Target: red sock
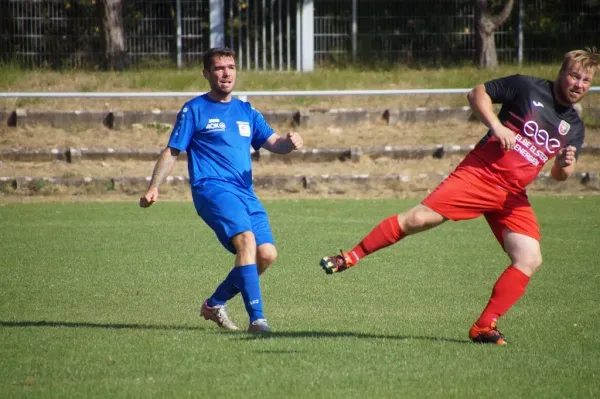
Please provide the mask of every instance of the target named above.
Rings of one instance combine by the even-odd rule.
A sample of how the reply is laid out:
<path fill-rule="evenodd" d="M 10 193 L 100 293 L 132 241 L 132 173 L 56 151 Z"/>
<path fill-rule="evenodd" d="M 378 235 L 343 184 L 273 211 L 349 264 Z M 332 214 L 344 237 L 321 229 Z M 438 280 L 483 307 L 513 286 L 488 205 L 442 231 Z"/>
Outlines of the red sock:
<path fill-rule="evenodd" d="M 381 222 L 354 248 L 349 253 L 355 264 L 362 258 L 373 252 L 391 245 L 397 242 L 406 236 L 399 225 L 397 215 L 387 218 Z"/>
<path fill-rule="evenodd" d="M 511 265 L 503 272 L 494 285 L 491 297 L 487 305 L 476 323 L 477 327 L 489 327 L 493 321 L 495 321 L 509 310 L 520 298 L 524 293 L 530 277 Z"/>

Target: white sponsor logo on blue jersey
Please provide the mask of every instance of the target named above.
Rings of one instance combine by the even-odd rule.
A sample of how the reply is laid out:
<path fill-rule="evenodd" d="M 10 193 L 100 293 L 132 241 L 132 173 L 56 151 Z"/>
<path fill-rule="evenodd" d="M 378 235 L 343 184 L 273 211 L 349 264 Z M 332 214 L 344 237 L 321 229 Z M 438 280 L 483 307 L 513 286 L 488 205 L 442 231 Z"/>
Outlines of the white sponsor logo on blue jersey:
<path fill-rule="evenodd" d="M 217 118 L 213 118 L 209 119 L 207 124 L 205 128 L 205 130 L 209 131 L 224 130 L 226 129 L 226 126 L 224 122 L 222 122 Z"/>

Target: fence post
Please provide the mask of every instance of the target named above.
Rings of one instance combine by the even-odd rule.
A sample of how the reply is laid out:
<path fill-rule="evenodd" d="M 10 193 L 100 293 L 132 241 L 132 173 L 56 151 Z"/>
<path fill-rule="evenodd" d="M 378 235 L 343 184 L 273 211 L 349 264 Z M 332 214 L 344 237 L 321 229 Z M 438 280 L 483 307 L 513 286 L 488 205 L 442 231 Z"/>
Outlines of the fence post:
<path fill-rule="evenodd" d="M 302 0 L 297 0 L 296 3 L 296 56 L 295 54 L 296 71 L 302 71 L 302 62 L 301 58 L 302 52 L 302 33 L 301 35 L 302 29 L 301 8 L 301 4 Z"/>
<path fill-rule="evenodd" d="M 356 61 L 357 49 L 357 28 L 358 30 L 357 23 L 357 0 L 352 0 L 352 20 L 351 24 L 352 46 L 352 59 L 354 63 Z"/>
<path fill-rule="evenodd" d="M 181 21 L 182 23 L 181 8 L 181 0 L 176 0 L 176 31 L 177 53 L 177 68 L 180 69 L 182 68 L 182 26 Z"/>
<path fill-rule="evenodd" d="M 225 47 L 224 32 L 224 23 L 225 11 L 224 0 L 210 0 L 210 47 Z"/>
<path fill-rule="evenodd" d="M 523 61 L 523 54 L 524 48 L 523 50 L 524 42 L 523 25 L 524 15 L 523 4 L 523 0 L 518 0 L 518 29 L 517 27 L 518 34 L 518 62 L 520 66 Z"/>
<path fill-rule="evenodd" d="M 297 35 L 297 48 L 299 51 L 296 56 L 298 65 L 296 70 L 305 71 L 314 71 L 314 5 L 313 0 L 300 0 L 300 6 L 297 12 L 297 21 L 298 21 L 296 29 L 301 32 Z"/>

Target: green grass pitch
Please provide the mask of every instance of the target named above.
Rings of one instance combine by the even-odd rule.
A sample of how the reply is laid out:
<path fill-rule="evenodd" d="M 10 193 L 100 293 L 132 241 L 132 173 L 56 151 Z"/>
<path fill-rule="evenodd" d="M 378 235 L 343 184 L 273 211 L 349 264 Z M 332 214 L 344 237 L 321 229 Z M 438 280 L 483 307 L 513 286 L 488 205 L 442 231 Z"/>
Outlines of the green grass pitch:
<path fill-rule="evenodd" d="M 286 200 L 266 202 L 280 254 L 278 261 L 261 279 L 266 314 L 275 332 L 267 338 L 224 332 L 198 316 L 199 306 L 229 271 L 234 258 L 220 247 L 212 232 L 198 219 L 191 203 L 159 203 L 145 211 L 133 203 L 21 204 L 0 206 L 0 397 L 13 398 L 124 397 L 265 398 L 402 398 L 415 397 L 600 398 L 600 270 L 598 266 L 600 237 L 599 197 L 535 197 L 531 199 L 541 224 L 544 264 L 532 280 L 524 297 L 501 321 L 500 327 L 511 343 L 504 347 L 470 344 L 466 332 L 487 301 L 494 281 L 509 263 L 483 219 L 446 224 L 371 255 L 358 266 L 338 275 L 326 276 L 317 263 L 322 256 L 352 247 L 383 218 L 407 209 L 415 200 Z M 241 327 L 248 324 L 241 300 L 234 297 L 229 306 L 231 316 Z"/>

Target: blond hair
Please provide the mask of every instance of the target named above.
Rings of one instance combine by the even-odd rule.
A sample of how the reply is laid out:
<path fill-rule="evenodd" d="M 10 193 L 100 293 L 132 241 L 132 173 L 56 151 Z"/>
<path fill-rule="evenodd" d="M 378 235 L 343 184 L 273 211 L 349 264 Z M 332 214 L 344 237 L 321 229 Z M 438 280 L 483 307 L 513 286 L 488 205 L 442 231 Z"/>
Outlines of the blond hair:
<path fill-rule="evenodd" d="M 587 47 L 582 50 L 573 50 L 566 53 L 560 70 L 562 72 L 569 69 L 574 66 L 578 65 L 584 70 L 588 70 L 595 73 L 600 67 L 600 55 L 596 47 Z"/>

